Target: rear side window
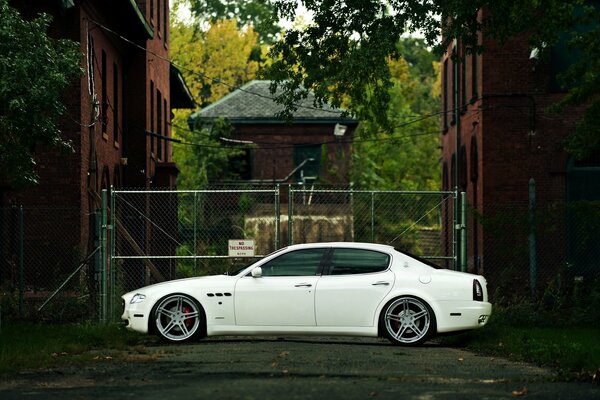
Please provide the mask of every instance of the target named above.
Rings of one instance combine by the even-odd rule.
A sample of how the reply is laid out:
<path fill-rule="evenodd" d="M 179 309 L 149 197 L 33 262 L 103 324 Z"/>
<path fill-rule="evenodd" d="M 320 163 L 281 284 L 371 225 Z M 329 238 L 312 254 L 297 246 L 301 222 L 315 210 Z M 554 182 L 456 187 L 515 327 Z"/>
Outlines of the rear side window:
<path fill-rule="evenodd" d="M 360 274 L 378 272 L 386 270 L 389 266 L 390 258 L 388 254 L 370 250 L 346 248 L 335 248 L 330 262 L 329 275 L 337 275 Z"/>
<path fill-rule="evenodd" d="M 327 249 L 311 249 L 299 250 L 286 253 L 279 256 L 262 265 L 261 266 L 263 276 L 313 276 L 320 272 L 320 265 L 324 254 Z"/>

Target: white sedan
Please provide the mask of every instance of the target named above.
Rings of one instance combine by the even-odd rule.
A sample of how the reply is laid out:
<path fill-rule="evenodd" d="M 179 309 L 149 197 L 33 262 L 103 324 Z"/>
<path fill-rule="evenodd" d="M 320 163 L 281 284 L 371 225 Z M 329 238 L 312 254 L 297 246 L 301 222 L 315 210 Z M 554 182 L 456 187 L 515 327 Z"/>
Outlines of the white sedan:
<path fill-rule="evenodd" d="M 437 334 L 478 328 L 485 325 L 491 314 L 485 277 L 443 269 L 437 269 L 425 261 L 403 253 L 387 245 L 342 242 L 293 245 L 276 251 L 233 275 L 209 276 L 170 281 L 145 287 L 123 295 L 124 309 L 122 317 L 128 329 L 144 333 L 154 333 L 166 341 L 181 342 L 206 336 L 229 335 L 313 335 L 384 336 L 396 345 L 417 345 Z"/>

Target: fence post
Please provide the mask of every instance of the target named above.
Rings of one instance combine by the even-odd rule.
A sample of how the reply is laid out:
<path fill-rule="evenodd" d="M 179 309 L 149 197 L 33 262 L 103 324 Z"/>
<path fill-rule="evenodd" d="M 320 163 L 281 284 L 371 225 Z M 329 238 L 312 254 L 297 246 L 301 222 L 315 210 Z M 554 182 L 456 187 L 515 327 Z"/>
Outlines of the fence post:
<path fill-rule="evenodd" d="M 453 224 L 452 235 L 453 247 L 452 245 L 453 251 L 453 269 L 456 270 L 459 268 L 458 257 L 459 259 L 459 245 L 458 241 L 459 237 L 458 237 L 460 226 L 458 219 L 458 201 L 459 203 L 458 194 L 458 187 L 455 187 L 453 194 L 453 214 L 452 218 Z"/>
<path fill-rule="evenodd" d="M 371 243 L 375 242 L 374 241 L 374 236 L 375 220 L 375 216 L 374 195 L 374 191 L 371 191 Z"/>
<path fill-rule="evenodd" d="M 100 286 L 100 323 L 107 323 L 107 252 L 106 246 L 107 244 L 106 232 L 107 228 L 107 194 L 106 189 L 103 189 L 101 195 L 101 218 L 100 245 L 101 249 L 100 266 L 100 275 L 101 279 Z"/>
<path fill-rule="evenodd" d="M 530 286 L 532 303 L 536 301 L 537 270 L 537 260 L 536 237 L 536 220 L 535 216 L 536 212 L 536 185 L 535 181 L 532 177 L 529 181 L 529 235 L 528 239 L 529 245 L 530 280 Z"/>
<path fill-rule="evenodd" d="M 275 241 L 274 246 L 275 244 L 275 250 L 279 249 L 280 247 L 280 186 L 281 185 L 277 184 L 275 190 L 275 195 L 274 199 L 275 203 Z"/>
<path fill-rule="evenodd" d="M 288 246 L 293 244 L 293 190 L 291 184 L 288 184 L 288 242 Z"/>
<path fill-rule="evenodd" d="M 197 198 L 198 192 L 194 191 L 194 200 L 193 210 L 194 214 L 193 223 L 193 244 L 194 266 L 193 270 L 194 272 L 194 276 L 197 276 L 197 241 L 197 218 L 198 214 L 197 207 Z"/>
<path fill-rule="evenodd" d="M 460 249 L 460 263 L 461 271 L 466 273 L 467 267 L 467 218 L 467 201 L 465 192 L 461 192 L 461 226 Z"/>
<path fill-rule="evenodd" d="M 24 302 L 24 223 L 23 206 L 21 205 L 18 210 L 19 230 L 19 315 L 22 319 L 23 316 Z"/>
<path fill-rule="evenodd" d="M 110 206 L 107 211 L 107 229 L 110 234 L 109 242 L 110 244 L 108 256 L 109 264 L 108 262 L 110 273 L 110 294 L 109 311 L 110 320 L 114 322 L 114 316 L 115 306 L 114 302 L 116 297 L 116 267 L 114 257 L 116 244 L 115 243 L 115 236 L 113 228 L 115 225 L 116 216 L 115 201 L 115 195 L 113 185 L 110 188 Z"/>

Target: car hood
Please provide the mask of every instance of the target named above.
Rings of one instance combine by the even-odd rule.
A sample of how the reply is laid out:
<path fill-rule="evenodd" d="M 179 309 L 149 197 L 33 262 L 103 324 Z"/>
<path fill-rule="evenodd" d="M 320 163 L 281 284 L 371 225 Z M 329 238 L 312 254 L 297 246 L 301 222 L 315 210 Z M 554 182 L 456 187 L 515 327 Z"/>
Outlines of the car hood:
<path fill-rule="evenodd" d="M 237 278 L 235 276 L 221 275 L 211 275 L 213 276 L 208 276 L 187 278 L 167 281 L 147 286 L 142 287 L 124 294 L 124 296 L 137 293 L 145 293 L 158 291 L 162 291 L 171 287 L 183 288 L 191 286 L 198 287 L 205 287 L 212 286 L 216 284 L 222 284 L 231 282 Z"/>

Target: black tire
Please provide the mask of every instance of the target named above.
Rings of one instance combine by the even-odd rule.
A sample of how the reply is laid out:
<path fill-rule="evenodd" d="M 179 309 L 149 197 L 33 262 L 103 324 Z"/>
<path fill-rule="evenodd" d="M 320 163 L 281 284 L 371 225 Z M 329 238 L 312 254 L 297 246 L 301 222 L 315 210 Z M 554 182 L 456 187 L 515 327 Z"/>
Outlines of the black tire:
<path fill-rule="evenodd" d="M 416 346 L 425 342 L 435 330 L 435 315 L 427 303 L 418 298 L 410 296 L 401 296 L 392 300 L 384 307 L 380 316 L 380 325 L 383 335 L 394 344 L 405 346 Z"/>
<path fill-rule="evenodd" d="M 152 310 L 151 317 L 152 331 L 158 335 L 160 339 L 168 342 L 177 343 L 189 342 L 189 341 L 200 338 L 204 335 L 206 322 L 204 310 L 198 302 L 192 297 L 185 294 L 176 293 L 166 296 L 159 300 Z"/>

